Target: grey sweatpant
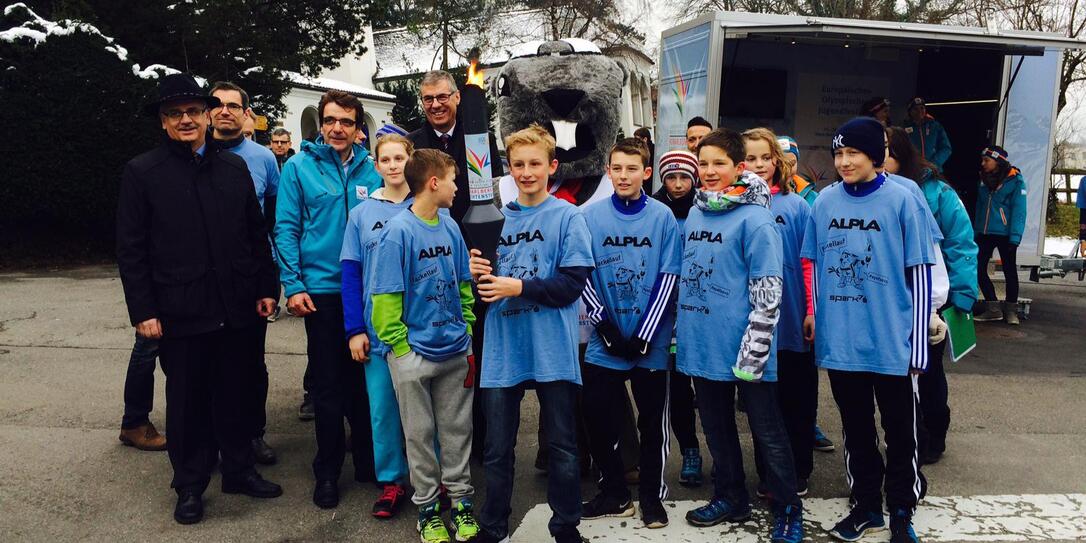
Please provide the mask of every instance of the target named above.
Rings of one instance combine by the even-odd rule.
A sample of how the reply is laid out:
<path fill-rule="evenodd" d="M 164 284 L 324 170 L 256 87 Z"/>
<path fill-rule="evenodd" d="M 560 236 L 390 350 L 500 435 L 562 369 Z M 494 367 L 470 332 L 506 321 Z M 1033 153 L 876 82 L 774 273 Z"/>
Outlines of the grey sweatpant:
<path fill-rule="evenodd" d="M 468 371 L 467 352 L 441 362 L 428 361 L 412 350 L 399 358 L 390 351 L 386 356 L 396 394 L 406 441 L 406 449 L 411 481 L 414 488 L 413 503 L 421 507 L 437 501 L 441 484 L 444 484 L 454 502 L 461 498 L 472 496 L 474 491 L 470 481 L 469 459 L 472 441 L 472 424 L 473 386 L 464 386 Z M 440 450 L 440 462 L 435 451 L 435 433 Z"/>

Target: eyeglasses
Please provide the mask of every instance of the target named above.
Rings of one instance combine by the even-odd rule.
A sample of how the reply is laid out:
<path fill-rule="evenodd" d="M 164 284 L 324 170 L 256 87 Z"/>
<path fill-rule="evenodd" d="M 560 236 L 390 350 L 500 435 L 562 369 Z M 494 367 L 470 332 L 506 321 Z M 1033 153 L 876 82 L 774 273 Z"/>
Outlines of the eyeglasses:
<path fill-rule="evenodd" d="M 332 127 L 338 122 L 342 128 L 351 128 L 355 126 L 356 122 L 355 120 L 346 118 L 340 119 L 331 116 L 322 118 L 322 124 L 327 127 Z"/>
<path fill-rule="evenodd" d="M 180 121 L 186 114 L 190 119 L 194 119 L 204 114 L 208 108 L 192 107 L 184 110 L 176 109 L 167 110 L 161 114 L 174 121 Z"/>
<path fill-rule="evenodd" d="M 448 102 L 453 93 L 442 93 L 444 94 L 432 95 L 426 95 L 421 98 L 423 105 L 432 105 L 436 101 L 440 104 L 444 104 Z"/>
<path fill-rule="evenodd" d="M 245 109 L 242 105 L 235 103 L 224 103 L 219 106 L 213 109 L 217 111 L 226 108 L 232 113 L 236 114 L 241 112 Z"/>

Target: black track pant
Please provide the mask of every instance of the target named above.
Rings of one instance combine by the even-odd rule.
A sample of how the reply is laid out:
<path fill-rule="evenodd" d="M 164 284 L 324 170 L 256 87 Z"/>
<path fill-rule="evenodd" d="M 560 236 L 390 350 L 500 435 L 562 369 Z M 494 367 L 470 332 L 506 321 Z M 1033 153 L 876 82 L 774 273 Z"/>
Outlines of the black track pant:
<path fill-rule="evenodd" d="M 846 476 L 857 506 L 869 511 L 882 511 L 882 491 L 884 486 L 887 508 L 892 512 L 902 507 L 911 512 L 924 494 L 926 485 L 921 474 L 916 445 L 917 419 L 917 405 L 914 379 L 910 376 L 893 376 L 867 372 L 829 370 L 831 389 L 841 415 L 844 438 Z M 886 443 L 886 459 L 884 463 L 875 422 L 876 401 L 879 410 Z"/>
<path fill-rule="evenodd" d="M 624 477 L 625 469 L 619 449 L 622 422 L 627 415 L 626 399 L 626 381 L 630 380 L 634 399 L 638 411 L 637 426 L 640 436 L 640 486 L 639 497 L 641 501 L 661 501 L 667 498 L 668 489 L 663 480 L 663 472 L 670 447 L 670 435 L 668 417 L 669 371 L 638 368 L 618 370 L 585 363 L 583 375 L 583 412 L 592 454 L 601 471 L 600 491 L 624 500 L 629 494 Z"/>

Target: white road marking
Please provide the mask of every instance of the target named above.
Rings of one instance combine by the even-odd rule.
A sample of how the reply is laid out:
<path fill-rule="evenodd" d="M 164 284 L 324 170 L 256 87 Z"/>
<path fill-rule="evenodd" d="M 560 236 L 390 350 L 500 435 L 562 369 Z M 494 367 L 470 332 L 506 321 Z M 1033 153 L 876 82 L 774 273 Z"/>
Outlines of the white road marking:
<path fill-rule="evenodd" d="M 955 497 L 926 497 L 913 519 L 917 535 L 925 542 L 960 541 L 976 541 L 1079 540 L 1086 539 L 1086 494 L 1040 494 L 1036 495 L 1002 495 Z M 709 528 L 697 528 L 685 522 L 685 513 L 705 502 L 680 501 L 665 503 L 671 525 L 663 529 L 651 530 L 644 527 L 639 514 L 634 517 L 621 519 L 613 518 L 583 521 L 580 526 L 581 533 L 591 541 L 626 543 L 642 542 L 695 543 L 722 541 L 747 542 L 767 541 L 772 522 L 769 514 L 763 507 L 757 507 L 751 520 L 738 525 L 724 524 Z M 804 500 L 806 541 L 831 541 L 827 532 L 847 511 L 847 500 L 843 498 Z M 551 541 L 546 525 L 552 513 L 546 503 L 532 507 L 512 537 L 512 543 L 538 543 Z M 887 541 L 890 533 L 886 530 L 864 538 L 864 542 Z"/>

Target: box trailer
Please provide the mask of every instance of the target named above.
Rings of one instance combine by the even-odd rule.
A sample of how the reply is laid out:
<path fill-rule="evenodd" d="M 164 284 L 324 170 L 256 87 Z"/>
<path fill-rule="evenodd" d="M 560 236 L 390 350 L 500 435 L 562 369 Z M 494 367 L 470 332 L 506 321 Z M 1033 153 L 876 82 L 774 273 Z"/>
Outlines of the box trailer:
<path fill-rule="evenodd" d="M 829 145 L 836 128 L 859 113 L 862 102 L 877 96 L 890 98 L 893 125 L 904 123 L 907 102 L 917 95 L 926 99 L 929 112 L 947 129 L 954 150 L 943 170 L 972 215 L 975 205 L 981 149 L 992 142 L 1004 146 L 1028 183 L 1028 219 L 1017 259 L 1024 266 L 1037 267 L 1044 252 L 1045 224 L 1062 56 L 1064 50 L 1084 47 L 1085 41 L 1047 33 L 891 22 L 716 11 L 662 32 L 660 52 L 656 141 L 665 150 L 685 148 L 686 122 L 700 115 L 715 125 L 740 130 L 761 125 L 798 140 L 801 151 L 800 168 L 822 187 L 836 179 Z"/>

